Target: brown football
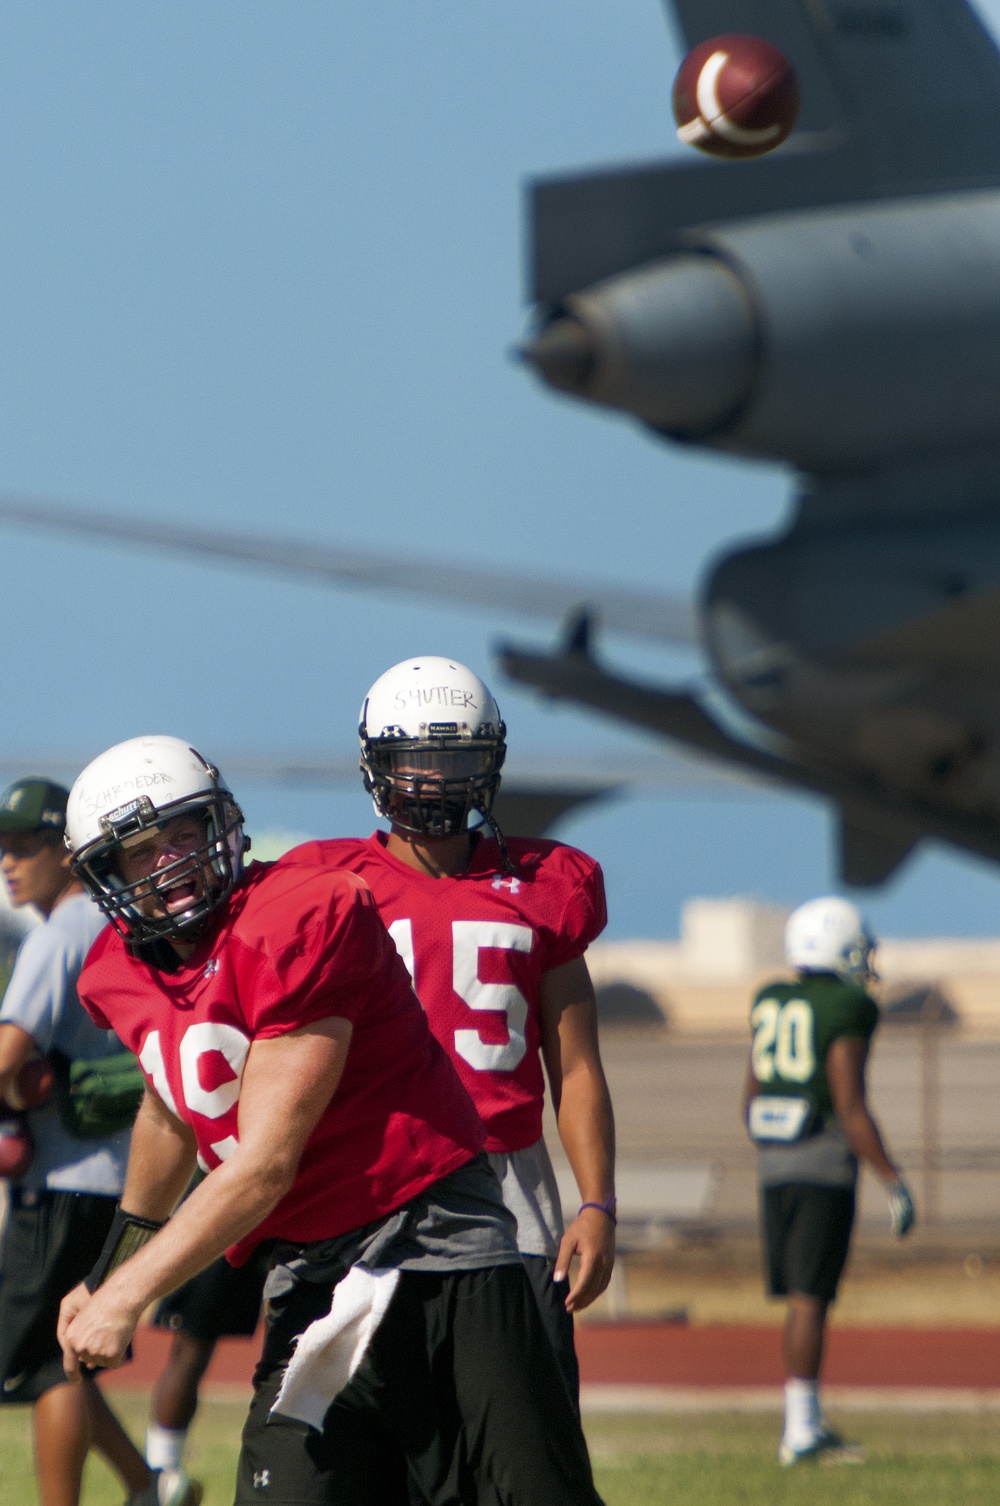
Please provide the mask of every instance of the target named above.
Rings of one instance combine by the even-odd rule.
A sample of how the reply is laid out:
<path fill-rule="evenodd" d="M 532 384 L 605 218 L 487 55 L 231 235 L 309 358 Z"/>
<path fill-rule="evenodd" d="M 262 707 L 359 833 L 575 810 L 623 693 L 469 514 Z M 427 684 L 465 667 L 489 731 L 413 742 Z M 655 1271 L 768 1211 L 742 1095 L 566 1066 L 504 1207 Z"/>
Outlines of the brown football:
<path fill-rule="evenodd" d="M 680 140 L 712 155 L 733 158 L 750 158 L 765 154 L 781 144 L 792 131 L 799 113 L 799 86 L 793 68 L 782 52 L 767 42 L 749 35 L 723 34 L 699 44 L 687 54 L 677 74 L 673 91 L 673 106 Z"/>

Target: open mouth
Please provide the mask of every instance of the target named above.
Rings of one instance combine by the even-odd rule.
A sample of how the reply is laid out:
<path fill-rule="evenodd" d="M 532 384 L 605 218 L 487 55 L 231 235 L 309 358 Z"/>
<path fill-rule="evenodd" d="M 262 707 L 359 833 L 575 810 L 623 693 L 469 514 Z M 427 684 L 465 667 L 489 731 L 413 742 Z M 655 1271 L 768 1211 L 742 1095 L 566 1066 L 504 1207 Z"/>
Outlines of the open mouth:
<path fill-rule="evenodd" d="M 187 909 L 200 898 L 201 886 L 196 877 L 189 877 L 175 883 L 159 891 L 159 899 L 168 913 L 176 913 Z"/>

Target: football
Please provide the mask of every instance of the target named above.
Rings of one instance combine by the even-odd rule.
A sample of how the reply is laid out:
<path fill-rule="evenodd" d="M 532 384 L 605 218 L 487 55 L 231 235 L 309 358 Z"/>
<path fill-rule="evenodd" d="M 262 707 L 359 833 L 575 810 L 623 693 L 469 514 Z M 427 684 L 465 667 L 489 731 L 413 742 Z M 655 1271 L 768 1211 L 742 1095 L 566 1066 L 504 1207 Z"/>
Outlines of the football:
<path fill-rule="evenodd" d="M 6 1090 L 6 1102 L 9 1107 L 18 1111 L 41 1107 L 50 1101 L 55 1090 L 55 1076 L 51 1061 L 45 1055 L 36 1055 L 25 1061 Z"/>
<path fill-rule="evenodd" d="M 16 1116 L 5 1115 L 0 1118 L 0 1178 L 15 1179 L 23 1175 L 30 1165 L 34 1151 L 30 1134 L 24 1121 Z"/>
<path fill-rule="evenodd" d="M 780 145 L 792 131 L 799 112 L 799 87 L 793 68 L 782 52 L 767 42 L 749 35 L 723 34 L 699 44 L 687 54 L 677 74 L 673 91 L 673 105 L 679 140 L 709 154 L 729 158 L 750 158 L 763 155 Z"/>

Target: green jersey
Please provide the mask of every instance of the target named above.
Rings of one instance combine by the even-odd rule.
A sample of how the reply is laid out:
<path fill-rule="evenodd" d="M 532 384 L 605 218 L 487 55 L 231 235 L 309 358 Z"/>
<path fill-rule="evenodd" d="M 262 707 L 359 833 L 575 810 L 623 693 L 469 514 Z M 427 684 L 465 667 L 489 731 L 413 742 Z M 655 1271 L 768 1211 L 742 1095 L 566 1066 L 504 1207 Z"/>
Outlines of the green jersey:
<path fill-rule="evenodd" d="M 864 989 L 827 973 L 806 973 L 797 981 L 771 984 L 758 992 L 751 1010 L 752 1046 L 751 1058 L 754 1075 L 766 1094 L 808 1097 L 825 1119 L 834 1113 L 826 1071 L 827 1051 L 835 1039 L 847 1037 L 869 1040 L 878 1023 L 878 1008 Z"/>
<path fill-rule="evenodd" d="M 863 989 L 830 973 L 804 973 L 797 982 L 777 982 L 758 991 L 750 1015 L 752 1033 L 751 1066 L 762 1095 L 807 1099 L 823 1123 L 820 1132 L 794 1144 L 758 1146 L 758 1173 L 763 1184 L 798 1181 L 837 1185 L 852 1185 L 858 1167 L 835 1120 L 826 1069 L 827 1052 L 834 1041 L 842 1037 L 869 1040 L 878 1023 L 878 1007 Z"/>

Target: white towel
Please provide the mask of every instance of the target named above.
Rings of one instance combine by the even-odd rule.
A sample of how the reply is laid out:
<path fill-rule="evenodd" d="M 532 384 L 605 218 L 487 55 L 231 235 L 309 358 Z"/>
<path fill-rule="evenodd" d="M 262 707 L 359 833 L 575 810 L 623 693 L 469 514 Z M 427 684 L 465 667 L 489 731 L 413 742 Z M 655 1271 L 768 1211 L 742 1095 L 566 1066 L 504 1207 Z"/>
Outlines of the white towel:
<path fill-rule="evenodd" d="M 300 1335 L 271 1412 L 302 1421 L 321 1431 L 328 1407 L 355 1373 L 388 1307 L 399 1280 L 399 1269 L 370 1270 L 355 1264 L 335 1288 L 330 1313 L 310 1324 Z"/>

